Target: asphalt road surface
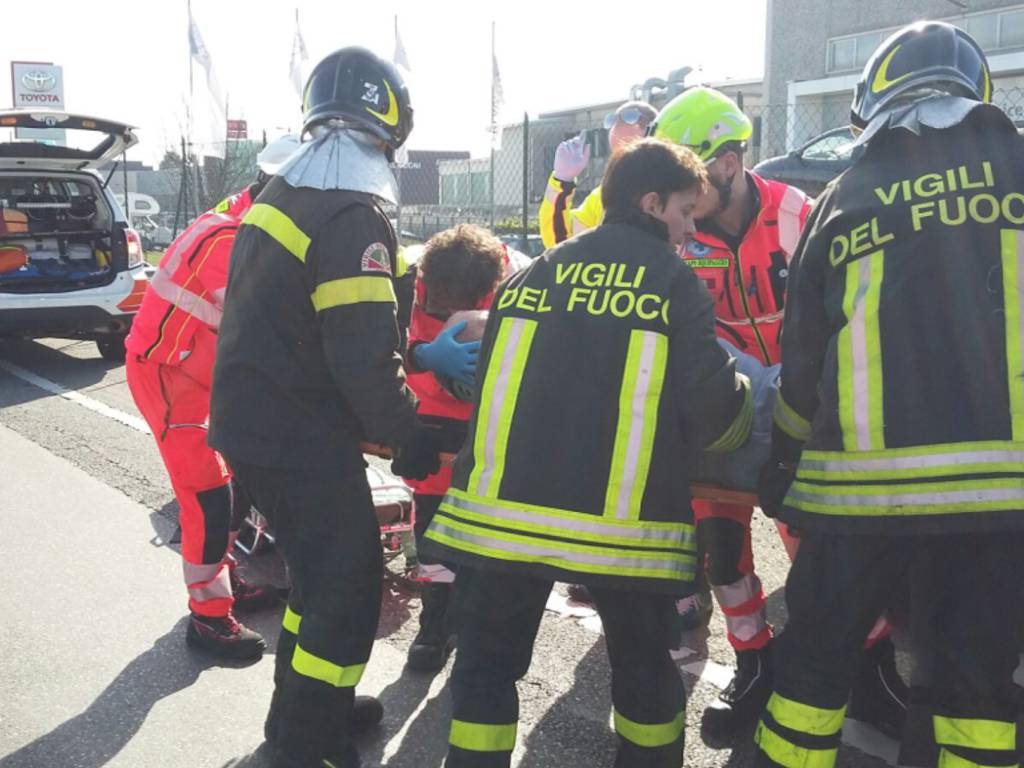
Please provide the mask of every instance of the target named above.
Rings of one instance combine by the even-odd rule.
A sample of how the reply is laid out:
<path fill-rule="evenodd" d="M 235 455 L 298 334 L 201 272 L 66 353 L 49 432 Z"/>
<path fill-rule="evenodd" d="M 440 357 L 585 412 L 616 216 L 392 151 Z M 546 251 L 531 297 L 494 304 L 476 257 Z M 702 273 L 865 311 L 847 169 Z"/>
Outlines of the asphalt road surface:
<path fill-rule="evenodd" d="M 0 344 L 0 583 L 0 768 L 142 766 L 193 768 L 269 765 L 262 743 L 262 723 L 272 688 L 273 654 L 281 610 L 241 617 L 267 636 L 271 651 L 258 663 L 243 666 L 220 663 L 188 649 L 184 642 L 186 603 L 178 551 L 171 543 L 178 510 L 154 444 L 132 404 L 123 367 L 102 361 L 92 343 L 49 340 Z M 543 768 L 610 767 L 617 740 L 610 726 L 609 669 L 597 620 L 553 610 L 544 618 L 529 673 L 520 685 L 521 717 L 513 765 Z M 381 728 L 360 743 L 365 765 L 415 768 L 442 765 L 450 713 L 447 669 L 432 678 L 403 670 L 405 652 L 416 628 L 420 600 L 400 574 L 402 559 L 391 562 L 377 643 L 360 691 L 380 695 L 388 712 Z M 751 732 L 728 743 L 708 742 L 700 736 L 700 713 L 729 679 L 733 659 L 717 609 L 709 630 L 686 635 L 678 664 L 689 690 L 686 765 L 699 768 L 751 765 Z M 788 561 L 771 521 L 755 516 L 755 554 L 773 623 L 784 623 L 783 587 Z M 863 725 L 848 720 L 839 765 L 872 767 L 892 764 L 896 745 Z M 250 576 L 283 582 L 282 567 L 273 553 L 243 561 Z M 558 585 L 551 607 L 563 606 L 564 586 Z"/>

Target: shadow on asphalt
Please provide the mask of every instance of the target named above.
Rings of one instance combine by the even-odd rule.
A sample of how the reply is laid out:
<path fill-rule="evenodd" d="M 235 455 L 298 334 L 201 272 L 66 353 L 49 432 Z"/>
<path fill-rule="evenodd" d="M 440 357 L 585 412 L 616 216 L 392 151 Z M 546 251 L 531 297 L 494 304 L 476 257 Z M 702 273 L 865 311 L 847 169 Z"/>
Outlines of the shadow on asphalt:
<path fill-rule="evenodd" d="M 209 657 L 191 653 L 182 654 L 182 640 L 187 619 L 183 617 L 170 631 L 155 641 L 152 647 L 132 660 L 87 709 L 49 732 L 0 760 L 0 768 L 35 768 L 39 766 L 75 766 L 79 768 L 101 768 L 121 751 L 137 733 L 153 708 L 160 701 L 193 685 L 204 670 L 225 664 Z M 229 666 L 244 666 L 232 662 Z"/>
<path fill-rule="evenodd" d="M 21 340 L 0 340 L 0 361 L 6 361 L 44 377 L 56 380 L 55 370 L 60 372 L 59 383 L 69 390 L 81 390 L 101 382 L 109 371 L 122 367 L 123 363 L 110 362 L 99 357 L 81 358 L 42 344 Z M 21 386 L 10 388 L 0 403 L 0 407 L 14 406 L 53 396 L 51 393 L 25 382 L 18 382 Z"/>

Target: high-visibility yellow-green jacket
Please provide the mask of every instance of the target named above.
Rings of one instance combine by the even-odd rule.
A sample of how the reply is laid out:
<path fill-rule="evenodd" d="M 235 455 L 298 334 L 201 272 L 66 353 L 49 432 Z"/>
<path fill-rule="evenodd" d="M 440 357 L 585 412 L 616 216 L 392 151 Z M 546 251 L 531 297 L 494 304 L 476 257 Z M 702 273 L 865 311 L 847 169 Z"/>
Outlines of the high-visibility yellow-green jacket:
<path fill-rule="evenodd" d="M 541 236 L 545 247 L 549 248 L 584 231 L 594 228 L 600 224 L 604 214 L 600 186 L 594 189 L 577 209 L 572 208 L 576 187 L 574 182 L 561 181 L 551 174 L 539 212 L 539 223 Z"/>

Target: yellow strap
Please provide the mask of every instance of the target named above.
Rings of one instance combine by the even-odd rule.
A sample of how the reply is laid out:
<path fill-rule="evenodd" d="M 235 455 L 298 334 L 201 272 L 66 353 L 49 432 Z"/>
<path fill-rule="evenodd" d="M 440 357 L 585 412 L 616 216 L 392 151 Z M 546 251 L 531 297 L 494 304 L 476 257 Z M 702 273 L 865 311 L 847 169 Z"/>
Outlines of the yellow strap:
<path fill-rule="evenodd" d="M 267 204 L 254 204 L 243 220 L 242 224 L 258 227 L 265 232 L 300 261 L 304 263 L 311 240 L 288 216 L 278 209 Z"/>
<path fill-rule="evenodd" d="M 516 723 L 498 725 L 473 723 L 452 719 L 449 741 L 451 745 L 467 751 L 484 752 L 500 752 L 513 750 L 515 746 L 517 727 Z"/>
<path fill-rule="evenodd" d="M 788 768 L 833 768 L 837 757 L 838 748 L 822 750 L 812 750 L 793 744 L 777 734 L 761 722 L 758 726 L 754 739 L 761 752 L 769 758 L 776 764 Z"/>
<path fill-rule="evenodd" d="M 681 711 L 671 722 L 659 724 L 641 724 L 627 718 L 615 708 L 614 713 L 615 730 L 618 734 L 628 741 L 641 747 L 654 748 L 671 745 L 681 738 L 685 723 L 685 712 Z"/>
<path fill-rule="evenodd" d="M 365 663 L 347 666 L 340 666 L 310 653 L 297 644 L 292 661 L 292 667 L 294 671 L 303 676 L 318 680 L 338 688 L 351 688 L 356 686 L 360 680 L 366 667 Z"/>
<path fill-rule="evenodd" d="M 744 398 L 741 407 L 733 421 L 717 440 L 705 449 L 710 452 L 728 452 L 736 450 L 742 446 L 748 438 L 753 421 L 754 409 L 750 381 L 744 374 L 735 374 L 743 390 Z"/>
<path fill-rule="evenodd" d="M 391 277 L 382 274 L 381 276 L 364 276 L 338 279 L 322 283 L 317 286 L 311 298 L 314 308 L 318 312 L 334 307 L 365 303 L 397 303 Z"/>
<path fill-rule="evenodd" d="M 933 719 L 933 723 L 936 743 L 943 746 L 957 746 L 980 750 L 1003 751 L 1012 751 L 1016 749 L 1016 723 L 982 719 L 950 718 L 935 715 Z"/>

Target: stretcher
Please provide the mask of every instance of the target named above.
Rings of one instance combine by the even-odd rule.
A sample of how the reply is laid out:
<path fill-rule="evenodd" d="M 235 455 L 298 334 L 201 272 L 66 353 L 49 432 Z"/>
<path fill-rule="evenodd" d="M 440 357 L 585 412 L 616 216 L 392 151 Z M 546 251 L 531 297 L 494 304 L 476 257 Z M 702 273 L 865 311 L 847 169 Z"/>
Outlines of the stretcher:
<path fill-rule="evenodd" d="M 412 490 L 402 481 L 373 466 L 367 466 L 366 473 L 381 534 L 381 541 L 385 560 L 390 560 L 402 552 L 405 541 L 414 535 L 415 515 Z M 246 554 L 252 555 L 270 547 L 275 543 L 274 535 L 266 520 L 255 507 L 251 507 L 234 545 Z"/>
<path fill-rule="evenodd" d="M 759 506 L 759 502 L 755 493 L 745 491 L 728 489 L 709 483 L 691 483 L 690 490 L 693 498 L 715 502 L 749 506 Z M 381 458 L 392 458 L 392 452 L 386 447 L 364 442 L 361 446 L 363 453 Z M 456 454 L 442 453 L 441 458 L 442 464 L 447 465 L 453 463 Z"/>
<path fill-rule="evenodd" d="M 368 466 L 366 471 L 381 534 L 381 540 L 385 559 L 390 559 L 403 552 L 403 541 L 413 535 L 415 523 L 415 510 L 412 491 L 401 479 L 393 477 L 373 466 Z M 253 506 L 243 524 L 243 529 L 236 541 L 236 546 L 248 556 L 274 544 L 274 537 L 262 515 Z M 734 490 L 707 483 L 693 483 L 690 487 L 692 498 L 715 502 L 753 507 L 759 505 L 756 494 L 745 491 Z M 362 447 L 364 454 L 387 459 L 392 457 L 392 452 L 387 447 L 363 442 Z M 442 464 L 452 464 L 456 455 L 445 453 L 441 455 Z"/>

